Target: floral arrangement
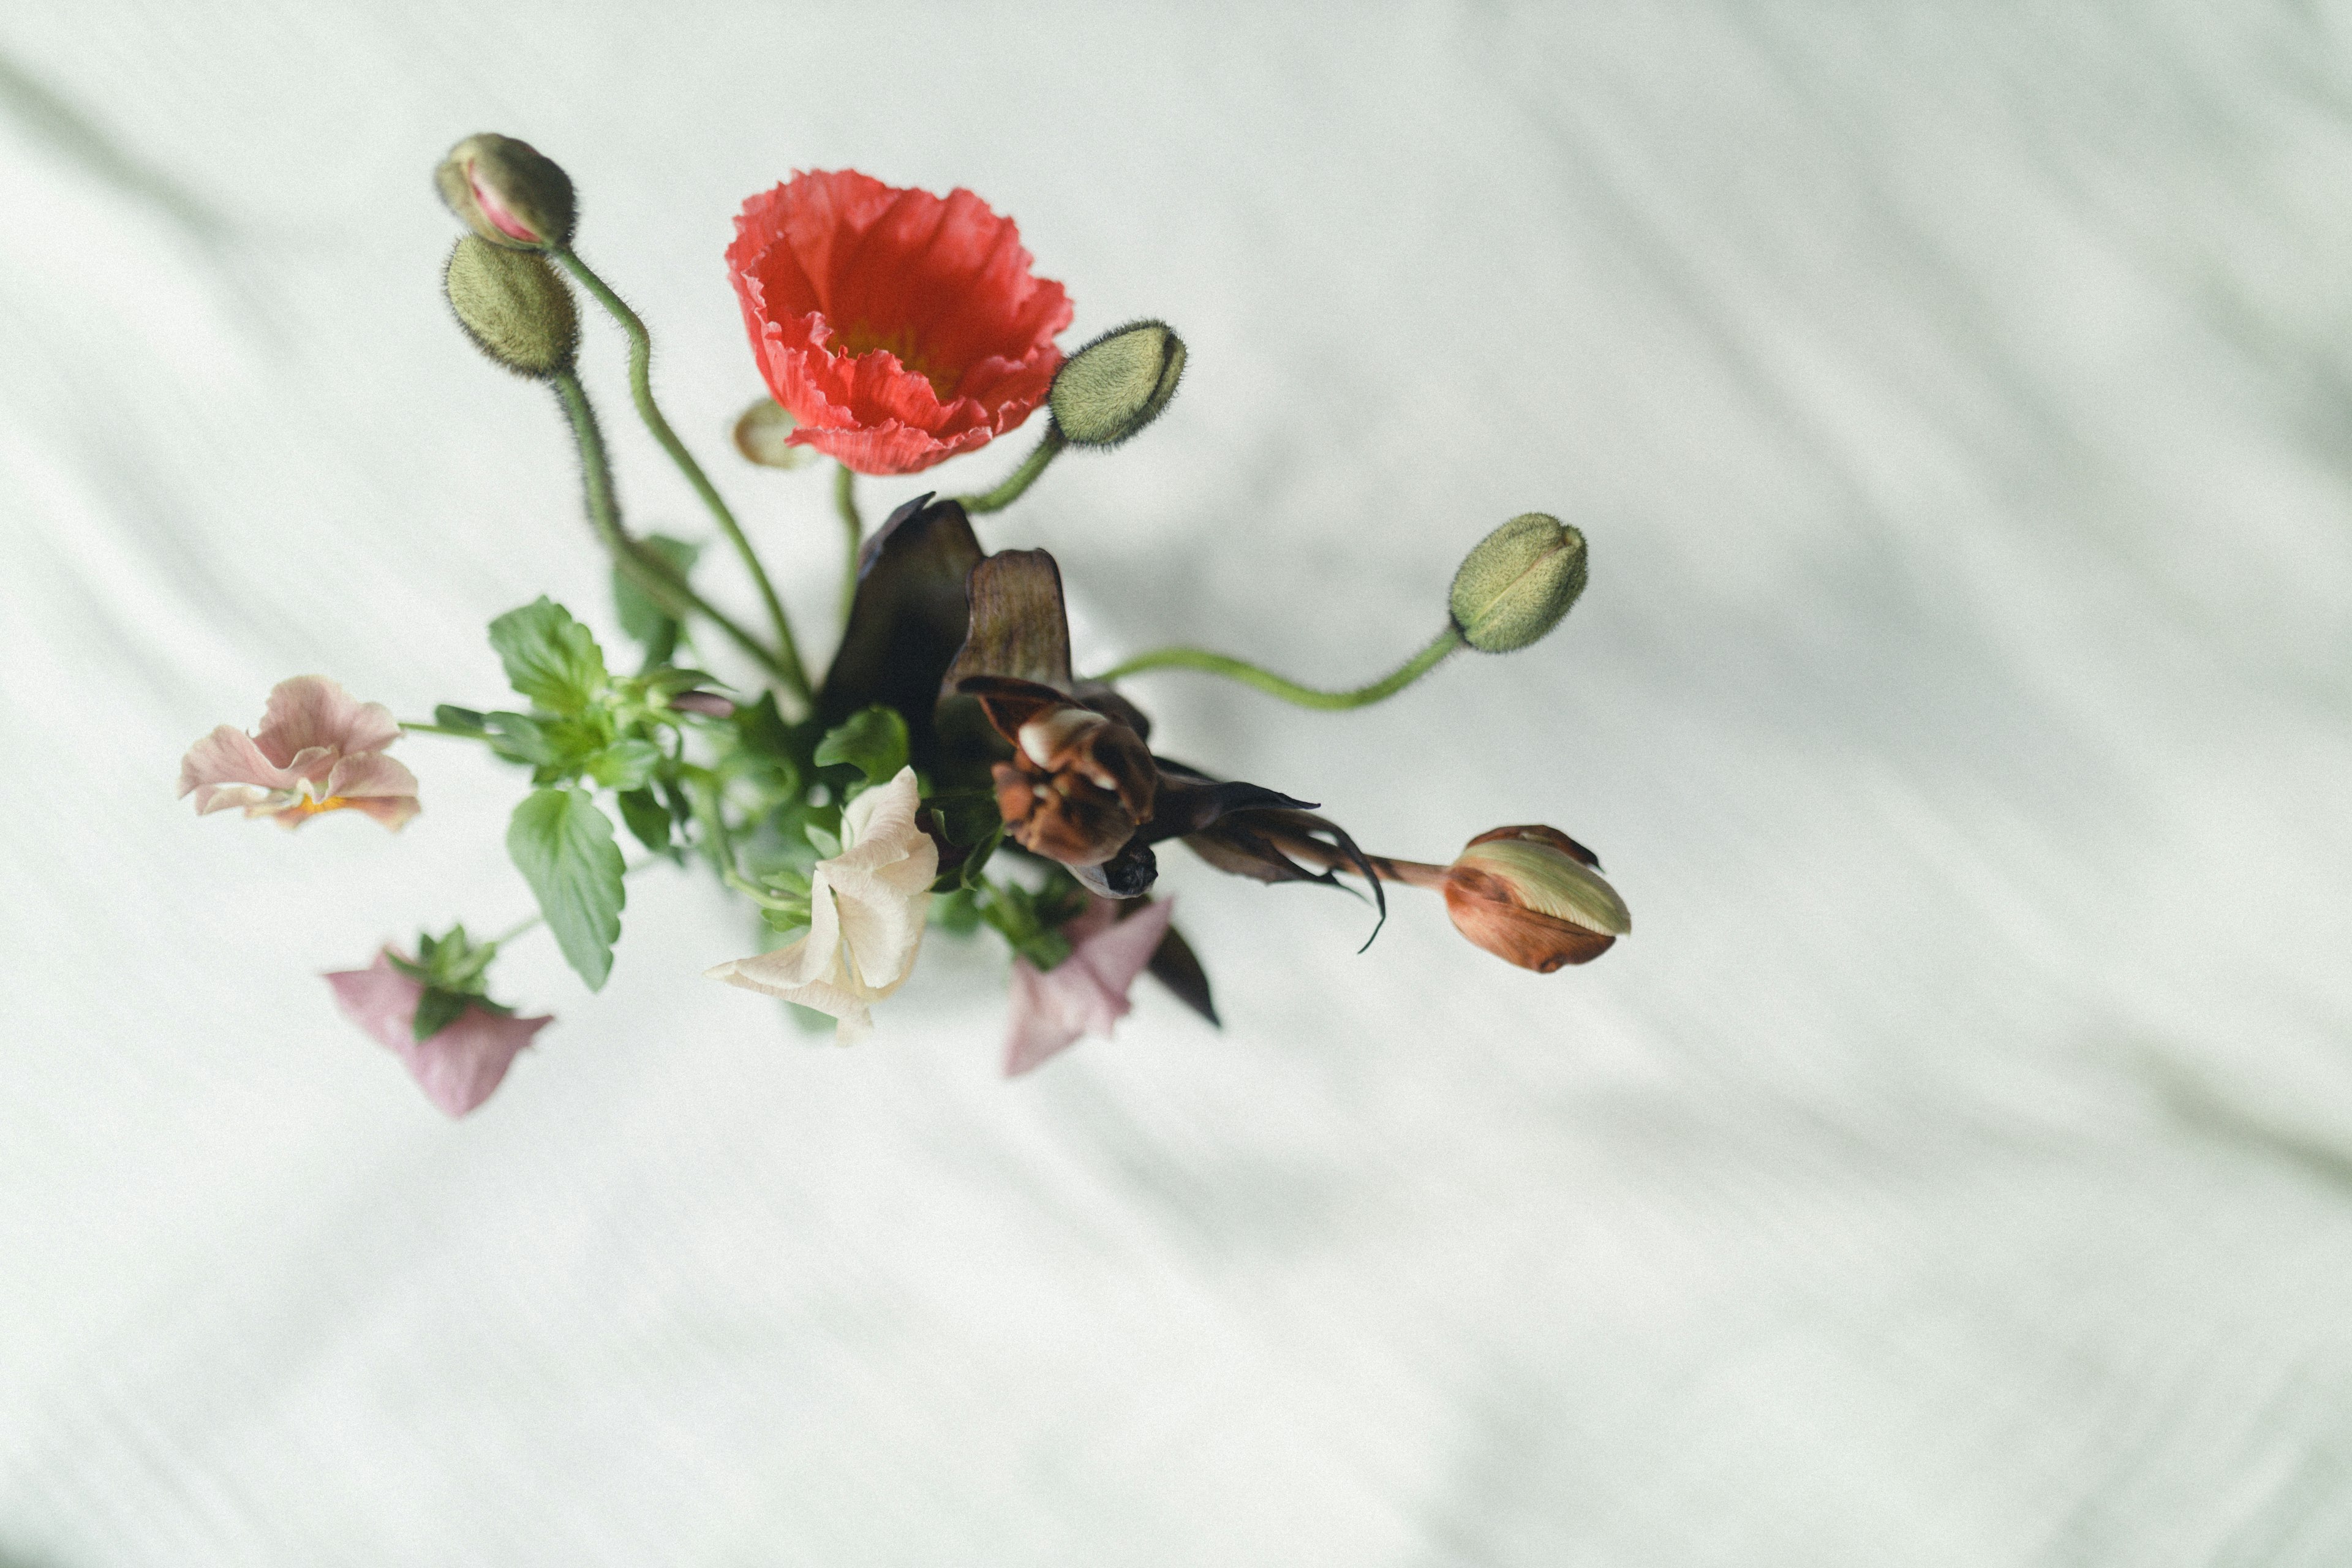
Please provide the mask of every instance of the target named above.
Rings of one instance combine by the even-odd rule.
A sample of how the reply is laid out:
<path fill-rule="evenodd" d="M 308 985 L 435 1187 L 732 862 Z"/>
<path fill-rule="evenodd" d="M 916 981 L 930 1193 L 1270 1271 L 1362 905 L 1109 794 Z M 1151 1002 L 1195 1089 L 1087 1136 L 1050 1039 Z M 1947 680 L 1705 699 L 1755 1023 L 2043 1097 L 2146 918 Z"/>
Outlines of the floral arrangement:
<path fill-rule="evenodd" d="M 445 289 L 459 324 L 489 360 L 552 388 L 577 441 L 588 521 L 612 564 L 617 625 L 636 646 L 632 673 L 568 609 L 543 597 L 496 617 L 488 633 L 519 704 L 437 707 L 431 721 L 404 721 L 317 675 L 278 684 L 255 733 L 222 725 L 188 750 L 179 784 L 200 814 L 234 809 L 292 828 L 347 810 L 397 831 L 420 811 L 417 778 L 387 750 L 410 732 L 481 745 L 530 775 L 506 843 L 540 912 L 489 941 L 457 926 L 326 978 L 347 1016 L 402 1058 L 434 1103 L 454 1117 L 479 1106 L 550 1019 L 491 1000 L 489 967 L 503 946 L 542 924 L 592 992 L 609 976 L 627 896 L 620 827 L 656 862 L 701 863 L 761 915 L 763 950 L 714 965 L 708 976 L 829 1016 L 841 1040 L 856 1039 L 915 966 L 929 928 L 960 938 L 992 931 L 1011 955 L 1005 1072 L 1024 1073 L 1086 1035 L 1108 1036 L 1146 971 L 1214 1024 L 1211 984 L 1158 889 L 1160 847 L 1180 840 L 1212 868 L 1270 882 L 1360 883 L 1386 920 L 1385 882 L 1436 891 L 1463 935 L 1509 963 L 1543 973 L 1591 960 L 1631 929 L 1627 910 L 1589 850 L 1549 826 L 1482 832 L 1444 866 L 1370 855 L 1315 804 L 1257 784 L 1225 780 L 1153 752 L 1150 722 L 1115 683 L 1150 668 L 1202 670 L 1312 709 L 1353 709 L 1393 695 L 1463 648 L 1499 654 L 1529 647 L 1559 624 L 1586 584 L 1586 543 L 1578 531 L 1539 512 L 1511 519 L 1475 545 L 1454 579 L 1443 629 L 1392 673 L 1351 691 L 1316 691 L 1239 659 L 1187 647 L 1147 652 L 1089 678 L 1073 670 L 1058 563 L 1043 550 L 983 549 L 973 521 L 1007 509 L 1069 448 L 1110 449 L 1142 432 L 1171 402 L 1186 363 L 1181 340 L 1155 320 L 1118 328 L 1066 357 L 1054 341 L 1074 316 L 1063 285 L 1036 276 L 1014 225 L 971 193 L 895 188 L 857 172 L 803 173 L 745 203 L 725 258 L 767 394 L 736 425 L 733 443 L 751 464 L 787 469 L 829 457 L 846 546 L 841 642 L 817 677 L 747 532 L 654 400 L 646 327 L 574 250 L 574 188 L 563 170 L 520 141 L 484 134 L 458 143 L 436 172 L 441 196 L 467 228 L 446 262 Z M 699 496 L 755 590 L 767 623 L 755 630 L 713 605 L 697 586 L 698 543 L 631 531 L 622 517 L 594 411 L 578 376 L 577 283 L 627 334 L 635 412 Z M 1014 431 L 1044 406 L 1044 437 L 1002 483 L 982 494 L 910 500 L 868 534 L 858 511 L 856 475 L 911 475 Z M 730 646 L 758 674 L 733 687 L 696 664 Z"/>

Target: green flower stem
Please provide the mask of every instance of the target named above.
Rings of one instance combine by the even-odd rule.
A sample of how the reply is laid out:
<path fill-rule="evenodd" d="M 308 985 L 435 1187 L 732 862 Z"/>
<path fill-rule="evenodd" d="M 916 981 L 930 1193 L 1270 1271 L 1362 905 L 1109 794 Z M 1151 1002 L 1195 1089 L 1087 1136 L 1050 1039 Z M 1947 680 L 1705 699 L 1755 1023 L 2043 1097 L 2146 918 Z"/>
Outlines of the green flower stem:
<path fill-rule="evenodd" d="M 651 347 L 649 332 L 637 314 L 570 249 L 554 252 L 565 267 L 623 327 L 630 341 L 630 374 L 633 397 L 642 421 L 696 490 L 736 551 L 752 578 L 774 627 L 781 661 L 777 672 L 804 702 L 813 695 L 785 609 L 747 536 L 699 465 L 660 412 L 652 392 L 649 375 Z"/>
<path fill-rule="evenodd" d="M 1388 676 L 1355 689 L 1333 692 L 1305 687 L 1246 661 L 1201 649 L 1182 647 L 1160 649 L 1139 655 L 1092 679 L 1106 683 L 1131 675 L 1161 668 L 1186 668 L 1221 675 L 1298 706 L 1323 710 L 1350 710 L 1384 700 L 1409 686 L 1464 645 L 1459 631 L 1450 624 L 1430 643 Z"/>
<path fill-rule="evenodd" d="M 405 732 L 434 734 L 485 742 L 490 738 L 488 732 L 456 729 L 430 722 L 398 721 L 399 728 Z"/>
<path fill-rule="evenodd" d="M 552 378 L 580 448 L 587 514 L 618 568 L 676 619 L 699 614 L 719 627 L 772 674 L 805 697 L 807 684 L 797 665 L 789 665 L 729 616 L 702 599 L 661 560 L 627 534 L 621 521 L 605 451 L 586 392 L 574 373 L 565 372 Z"/>
<path fill-rule="evenodd" d="M 1019 498 L 1041 476 L 1057 455 L 1068 445 L 1067 439 L 1053 422 L 1049 414 L 1045 433 L 1034 451 L 1003 482 L 991 491 L 957 498 L 969 514 L 984 514 L 1002 510 Z"/>
<path fill-rule="evenodd" d="M 845 626 L 854 605 L 858 581 L 859 558 L 863 542 L 863 524 L 855 492 L 856 474 L 844 463 L 837 466 L 835 486 L 835 503 L 845 530 L 846 557 L 841 599 L 841 611 Z"/>

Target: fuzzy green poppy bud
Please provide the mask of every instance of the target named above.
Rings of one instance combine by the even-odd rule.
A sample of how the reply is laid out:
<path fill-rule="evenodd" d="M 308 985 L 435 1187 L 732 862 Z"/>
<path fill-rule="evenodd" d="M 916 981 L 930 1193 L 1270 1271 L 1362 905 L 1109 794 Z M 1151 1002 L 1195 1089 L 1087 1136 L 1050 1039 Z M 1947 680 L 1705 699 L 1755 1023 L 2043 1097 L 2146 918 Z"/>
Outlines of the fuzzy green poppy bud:
<path fill-rule="evenodd" d="M 1143 320 L 1111 331 L 1080 350 L 1060 367 L 1048 398 L 1055 426 L 1073 445 L 1111 447 L 1131 437 L 1155 420 L 1173 396 L 1185 364 L 1186 352 L 1181 340 L 1162 322 Z"/>
<path fill-rule="evenodd" d="M 460 324 L 486 355 L 516 374 L 536 379 L 548 379 L 570 371 L 576 361 L 578 317 L 569 287 L 542 255 L 500 247 L 469 235 L 457 241 L 445 273 L 445 290 Z"/>
<path fill-rule="evenodd" d="M 1462 934 L 1477 945 L 1518 966 L 1547 973 L 1563 965 L 1590 962 L 1631 931 L 1630 912 L 1619 894 L 1601 877 L 1591 853 L 1553 827 L 1531 825 L 1496 829 L 1473 840 L 1444 873 L 1443 889 L 1450 916 Z"/>
<path fill-rule="evenodd" d="M 798 425 L 793 416 L 772 398 L 763 397 L 750 405 L 733 426 L 733 440 L 740 455 L 752 464 L 787 470 L 795 469 L 814 461 L 818 455 L 814 447 L 789 442 Z"/>
<path fill-rule="evenodd" d="M 577 221 L 573 184 L 562 168 L 525 142 L 492 132 L 468 137 L 453 147 L 436 172 L 436 184 L 446 206 L 482 238 L 501 247 L 532 249 L 559 248 L 570 243 Z"/>
<path fill-rule="evenodd" d="M 1512 652 L 1539 640 L 1557 626 L 1587 585 L 1587 543 L 1580 531 L 1547 514 L 1530 513 L 1517 517 L 1489 534 L 1464 561 L 1451 587 L 1450 610 L 1454 626 L 1469 647 L 1489 653 Z"/>

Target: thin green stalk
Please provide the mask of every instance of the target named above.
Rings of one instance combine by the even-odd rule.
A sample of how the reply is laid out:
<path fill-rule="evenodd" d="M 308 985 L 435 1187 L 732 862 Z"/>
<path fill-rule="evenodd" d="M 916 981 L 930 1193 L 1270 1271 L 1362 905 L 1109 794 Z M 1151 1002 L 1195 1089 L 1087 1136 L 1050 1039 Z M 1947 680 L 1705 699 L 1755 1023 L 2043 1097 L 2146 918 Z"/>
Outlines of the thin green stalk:
<path fill-rule="evenodd" d="M 859 558 L 863 542 L 863 524 L 855 492 L 856 473 L 845 465 L 837 465 L 835 487 L 835 502 L 845 530 L 846 559 L 841 597 L 841 610 L 845 627 L 854 605 L 858 583 Z"/>
<path fill-rule="evenodd" d="M 490 738 L 486 731 L 462 730 L 428 722 L 398 721 L 398 724 L 403 732 L 433 734 L 481 741 L 486 741 Z"/>
<path fill-rule="evenodd" d="M 812 693 L 786 612 L 762 564 L 734 516 L 699 465 L 660 412 L 652 392 L 649 374 L 651 346 L 649 332 L 637 314 L 571 249 L 554 252 L 567 268 L 623 327 L 630 341 L 630 374 L 633 397 L 640 418 L 698 494 L 750 573 L 773 625 L 781 660 L 779 673 L 800 698 L 807 701 Z"/>
<path fill-rule="evenodd" d="M 591 403 L 575 373 L 565 372 L 553 378 L 557 393 L 572 425 L 580 452 L 586 507 L 591 521 L 619 568 L 677 619 L 696 613 L 710 620 L 770 672 L 805 696 L 805 682 L 795 665 L 791 667 L 735 621 L 700 597 L 664 563 L 627 534 L 621 521 L 608 461 Z"/>
<path fill-rule="evenodd" d="M 1458 629 L 1450 625 L 1395 671 L 1366 686 L 1344 691 L 1325 691 L 1300 685 L 1247 661 L 1196 648 L 1181 647 L 1159 649 L 1139 655 L 1092 679 L 1107 682 L 1156 668 L 1186 668 L 1221 675 L 1298 706 L 1327 711 L 1360 708 L 1392 696 L 1422 677 L 1464 645 Z"/>
<path fill-rule="evenodd" d="M 1049 415 L 1045 435 L 1027 458 L 1003 481 L 991 491 L 957 498 L 968 513 L 985 514 L 1003 509 L 1023 495 L 1069 443 Z"/>

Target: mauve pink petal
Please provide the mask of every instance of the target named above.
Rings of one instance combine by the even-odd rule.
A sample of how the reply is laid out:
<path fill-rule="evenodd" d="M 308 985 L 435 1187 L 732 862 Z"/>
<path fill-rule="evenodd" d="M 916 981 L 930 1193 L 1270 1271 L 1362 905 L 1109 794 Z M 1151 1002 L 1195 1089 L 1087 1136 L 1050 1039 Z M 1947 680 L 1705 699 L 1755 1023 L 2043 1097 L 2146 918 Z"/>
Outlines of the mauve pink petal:
<path fill-rule="evenodd" d="M 383 1045 L 396 1050 L 408 1037 L 424 987 L 421 983 L 391 967 L 386 950 L 380 950 L 372 966 L 363 970 L 328 973 L 324 975 L 346 1016 Z"/>
<path fill-rule="evenodd" d="M 224 786 L 250 785 L 268 790 L 291 788 L 294 778 L 265 755 L 250 735 L 223 724 L 192 746 L 183 759 L 177 793 L 183 797 L 195 791 L 199 815 L 244 804 L 248 797 L 216 800 Z"/>
<path fill-rule="evenodd" d="M 263 752 L 283 767 L 304 748 L 323 747 L 344 753 L 381 750 L 400 736 L 397 722 L 382 704 L 358 702 L 335 680 L 320 676 L 304 676 L 280 682 L 271 692 L 257 740 Z"/>
<path fill-rule="evenodd" d="M 419 789 L 414 775 L 403 763 L 377 751 L 344 756 L 336 763 L 325 784 L 328 795 L 345 797 L 415 796 Z"/>
<path fill-rule="evenodd" d="M 516 1054 L 531 1044 L 533 1036 L 553 1020 L 551 1016 L 525 1018 L 499 1015 L 471 1005 L 457 1020 L 421 1044 L 411 1040 L 394 1047 L 429 1100 L 451 1118 L 463 1117 L 486 1100 L 504 1079 Z"/>
<path fill-rule="evenodd" d="M 1073 1017 L 1066 994 L 1067 984 L 1054 985 L 1051 973 L 1041 973 L 1026 957 L 1013 960 L 1008 995 L 1008 1028 L 1003 1072 L 1009 1078 L 1024 1074 L 1074 1044 L 1085 1031 L 1083 1019 Z M 1069 966 L 1066 962 L 1052 973 Z"/>
<path fill-rule="evenodd" d="M 1070 957 L 1042 974 L 1027 959 L 1015 959 L 1011 984 L 1004 1074 L 1018 1077 L 1063 1051 L 1087 1032 L 1108 1039 L 1117 1020 L 1131 1010 L 1128 994 L 1165 934 L 1172 917 L 1172 900 L 1155 901 L 1129 917 L 1101 926 L 1113 906 L 1102 900 L 1063 928 L 1066 933 L 1086 925 L 1094 928 L 1078 941 Z"/>
<path fill-rule="evenodd" d="M 457 1020 L 421 1044 L 413 1039 L 413 1024 L 424 985 L 392 967 L 385 950 L 381 950 L 367 970 L 331 973 L 325 975 L 345 1016 L 377 1041 L 398 1055 L 430 1100 L 452 1118 L 463 1116 L 482 1103 L 503 1079 L 515 1056 L 552 1019 L 551 1016 L 530 1018 L 506 1016 L 471 1005 Z"/>
<path fill-rule="evenodd" d="M 1172 921 L 1173 899 L 1156 900 L 1080 943 L 1069 962 L 1086 964 L 1106 991 L 1119 998 L 1119 1016 L 1128 1010 L 1127 995 L 1137 977 L 1145 970 Z"/>

